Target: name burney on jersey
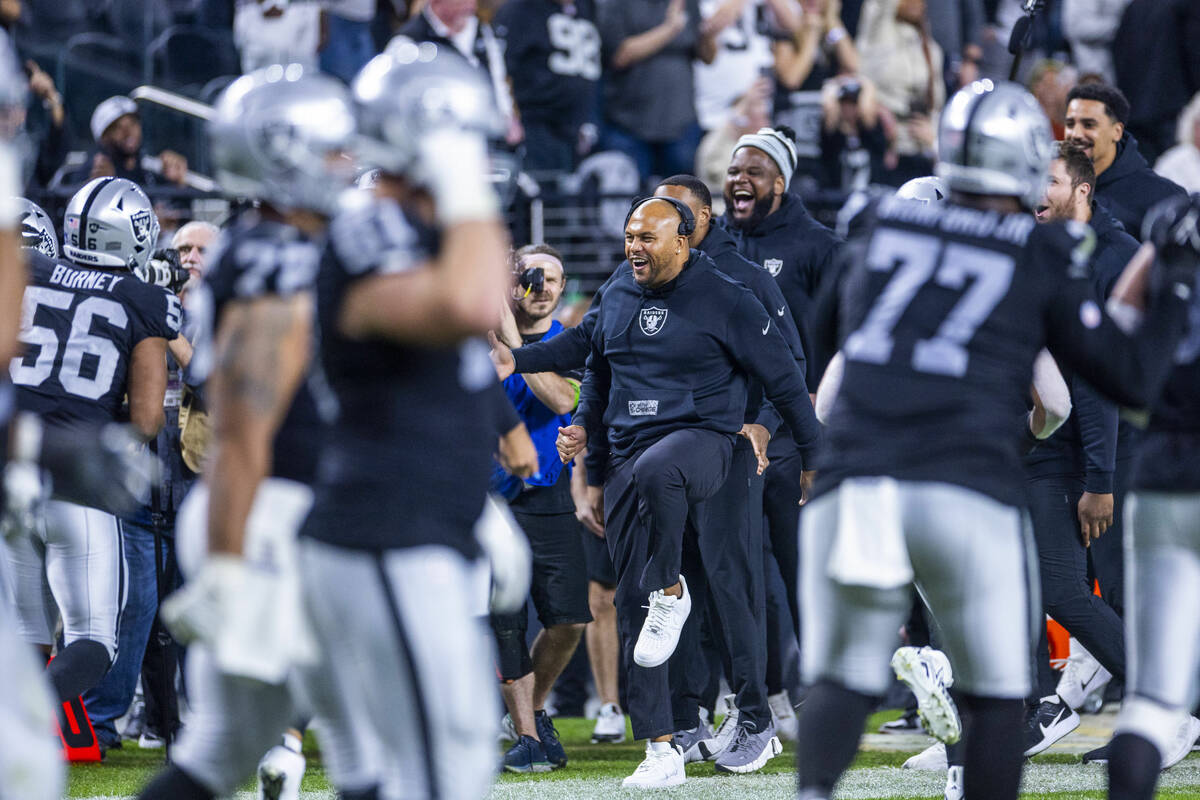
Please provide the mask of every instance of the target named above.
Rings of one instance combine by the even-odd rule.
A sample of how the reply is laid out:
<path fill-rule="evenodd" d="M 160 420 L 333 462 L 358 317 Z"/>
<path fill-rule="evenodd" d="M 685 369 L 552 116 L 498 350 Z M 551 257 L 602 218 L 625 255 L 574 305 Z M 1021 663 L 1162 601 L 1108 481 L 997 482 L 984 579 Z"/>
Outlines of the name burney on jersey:
<path fill-rule="evenodd" d="M 49 279 L 51 283 L 57 284 L 69 289 L 106 290 L 111 292 L 124 277 L 108 272 L 75 270 L 62 265 L 56 265 Z"/>
<path fill-rule="evenodd" d="M 658 400 L 632 400 L 628 402 L 628 409 L 630 416 L 648 416 L 657 415 L 659 402 Z"/>

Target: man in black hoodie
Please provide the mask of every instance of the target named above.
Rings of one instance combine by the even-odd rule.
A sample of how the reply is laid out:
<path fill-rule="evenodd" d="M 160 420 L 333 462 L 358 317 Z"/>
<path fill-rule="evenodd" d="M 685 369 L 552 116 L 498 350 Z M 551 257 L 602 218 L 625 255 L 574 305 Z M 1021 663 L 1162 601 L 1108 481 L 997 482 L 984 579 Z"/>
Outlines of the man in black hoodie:
<path fill-rule="evenodd" d="M 1069 93 L 1065 124 L 1065 138 L 1079 146 L 1092 159 L 1097 179 L 1095 197 L 1135 238 L 1141 239 L 1143 219 L 1150 208 L 1168 198 L 1185 196 L 1185 190 L 1173 182 L 1155 173 L 1138 150 L 1137 140 L 1124 129 L 1130 113 L 1129 101 L 1117 88 L 1098 83 L 1075 86 Z"/>
<path fill-rule="evenodd" d="M 684 529 L 725 481 L 730 469 L 734 439 L 743 426 L 749 382 L 756 379 L 791 429 L 804 456 L 814 458 L 819 436 L 803 377 L 773 315 L 746 288 L 717 271 L 711 259 L 687 246 L 695 219 L 688 208 L 677 201 L 657 197 L 635 206 L 626 228 L 626 250 L 632 273 L 619 275 L 603 294 L 593 335 L 589 368 L 573 425 L 560 429 L 559 453 L 567 462 L 606 428 L 612 453 L 605 484 L 606 537 L 618 576 L 616 599 L 634 737 L 649 739 L 646 759 L 624 785 L 638 789 L 679 785 L 684 779 L 682 755 L 671 743 L 675 728 L 666 666 L 692 605 L 682 570 Z M 769 721 L 764 729 L 741 728 L 743 749 L 754 752 L 762 762 L 780 750 Z M 641 611 L 649 593 L 649 614 Z"/>

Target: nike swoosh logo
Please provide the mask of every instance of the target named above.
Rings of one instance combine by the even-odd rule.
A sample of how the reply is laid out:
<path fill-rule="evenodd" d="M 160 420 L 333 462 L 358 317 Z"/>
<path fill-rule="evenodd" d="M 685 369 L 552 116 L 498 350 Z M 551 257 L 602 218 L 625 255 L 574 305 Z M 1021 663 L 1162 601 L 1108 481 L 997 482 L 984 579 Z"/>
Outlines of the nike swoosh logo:
<path fill-rule="evenodd" d="M 787 307 L 782 307 L 777 310 L 777 315 L 782 316 L 785 314 L 786 308 Z"/>
<path fill-rule="evenodd" d="M 767 324 L 762 331 L 762 335 L 766 335 L 770 327 L 770 321 L 769 319 Z"/>
<path fill-rule="evenodd" d="M 1069 709 L 1064 708 L 1059 711 L 1049 725 L 1044 725 L 1039 722 L 1039 728 L 1041 731 L 1043 739 L 1045 738 L 1048 730 L 1061 722 L 1065 715 L 1069 714 Z"/>

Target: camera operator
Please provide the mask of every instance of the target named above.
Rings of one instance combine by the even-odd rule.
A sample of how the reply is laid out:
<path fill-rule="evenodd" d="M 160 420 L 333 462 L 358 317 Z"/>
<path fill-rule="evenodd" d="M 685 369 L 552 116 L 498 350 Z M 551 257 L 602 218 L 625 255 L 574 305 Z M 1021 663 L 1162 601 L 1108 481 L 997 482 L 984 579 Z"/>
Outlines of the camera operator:
<path fill-rule="evenodd" d="M 577 647 L 585 624 L 591 620 L 588 601 L 588 571 L 571 489 L 571 466 L 560 463 L 555 446 L 559 427 L 568 424 L 579 397 L 579 378 L 547 373 L 509 376 L 504 382 L 504 389 L 528 430 L 538 453 L 539 472 L 523 481 L 508 474 L 493 482 L 527 535 L 533 555 L 532 599 L 543 627 L 530 649 L 526 645 L 527 614 L 524 608 L 512 614 L 492 614 L 491 622 L 497 641 L 502 694 L 518 737 L 503 759 L 505 770 L 516 772 L 544 771 L 565 765 L 567 757 L 545 707 L 547 696 Z M 549 245 L 529 245 L 514 253 L 515 294 L 502 336 L 514 344 L 543 341 L 559 334 L 564 328 L 553 316 L 566 284 L 561 256 Z"/>

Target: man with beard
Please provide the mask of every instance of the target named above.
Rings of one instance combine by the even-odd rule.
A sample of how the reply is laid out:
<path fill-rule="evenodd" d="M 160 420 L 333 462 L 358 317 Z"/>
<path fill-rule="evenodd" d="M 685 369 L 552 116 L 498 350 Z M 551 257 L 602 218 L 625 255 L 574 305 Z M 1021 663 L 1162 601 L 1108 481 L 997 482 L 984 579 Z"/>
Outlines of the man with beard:
<path fill-rule="evenodd" d="M 117 95 L 104 100 L 94 109 L 89 126 L 97 145 L 82 166 L 63 177 L 62 185 L 80 184 L 91 178 L 110 176 L 125 178 L 145 188 L 168 184 L 185 186 L 188 171 L 186 158 L 174 151 L 164 150 L 155 158 L 142 155 L 143 131 L 136 103 L 127 96 Z"/>
<path fill-rule="evenodd" d="M 1095 196 L 1125 228 L 1130 234 L 1141 239 L 1143 219 L 1150 208 L 1167 198 L 1185 196 L 1185 191 L 1175 183 L 1155 173 L 1138 150 L 1137 140 L 1124 129 L 1130 113 L 1129 102 L 1119 89 L 1103 84 L 1083 84 L 1068 92 L 1065 137 L 1080 147 L 1092 160 L 1097 178 Z"/>
<path fill-rule="evenodd" d="M 739 253 L 764 267 L 780 285 L 807 354 L 806 382 L 815 392 L 824 365 L 816 362 L 808 318 L 820 283 L 831 272 L 842 240 L 811 216 L 799 198 L 787 191 L 797 162 L 794 135 L 789 128 L 763 128 L 738 140 L 727 170 L 724 191 L 727 210 L 717 223 L 735 239 Z M 797 537 L 801 474 L 806 468 L 783 429 L 772 440 L 768 453 L 773 465 L 766 475 L 764 510 L 771 544 L 785 581 L 789 602 L 797 603 L 798 551 Z M 798 606 L 792 605 L 794 619 L 798 622 Z"/>

